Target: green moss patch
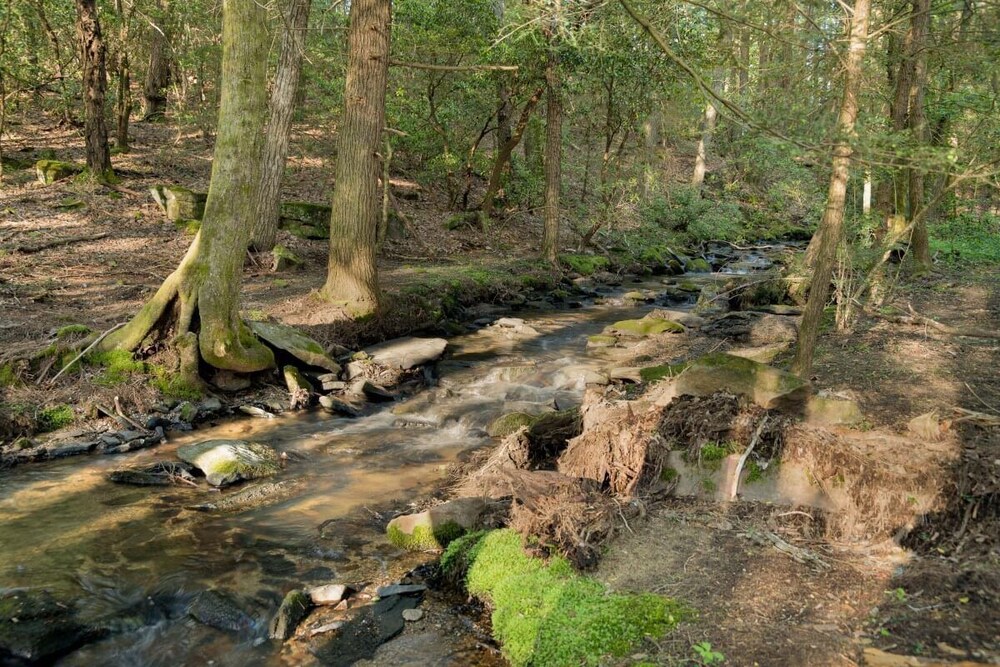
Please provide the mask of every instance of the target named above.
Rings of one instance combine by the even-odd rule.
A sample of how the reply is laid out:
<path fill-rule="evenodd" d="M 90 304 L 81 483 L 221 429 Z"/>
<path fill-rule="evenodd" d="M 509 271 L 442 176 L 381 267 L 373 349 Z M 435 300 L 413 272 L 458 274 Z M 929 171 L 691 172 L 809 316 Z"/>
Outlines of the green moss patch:
<path fill-rule="evenodd" d="M 640 376 L 643 382 L 650 383 L 658 382 L 664 379 L 675 377 L 685 370 L 689 364 L 685 362 L 680 363 L 660 365 L 643 368 L 640 371 Z"/>
<path fill-rule="evenodd" d="M 530 426 L 537 421 L 537 417 L 521 412 L 515 412 L 502 415 L 489 424 L 486 430 L 489 437 L 505 437 L 517 431 L 522 427 L 526 426 Z"/>
<path fill-rule="evenodd" d="M 516 667 L 531 665 L 538 667 L 570 665 L 597 665 L 604 656 L 622 656 L 646 636 L 658 637 L 674 627 L 686 614 L 677 602 L 652 594 L 618 594 L 608 592 L 599 581 L 576 574 L 567 561 L 556 557 L 547 562 L 525 555 L 519 534 L 509 529 L 468 535 L 453 542 L 442 558 L 442 567 L 452 576 L 463 571 L 468 592 L 490 603 L 494 636 L 501 643 L 505 657 Z"/>
<path fill-rule="evenodd" d="M 606 270 L 611 267 L 611 262 L 607 257 L 594 255 L 576 254 L 564 254 L 559 256 L 560 262 L 571 270 L 583 276 L 589 276 L 601 270 Z"/>
<path fill-rule="evenodd" d="M 653 335 L 657 335 L 665 333 L 682 333 L 686 330 L 681 324 L 669 320 L 657 318 L 643 319 L 625 320 L 614 323 L 608 330 L 626 335 L 645 337 Z"/>
<path fill-rule="evenodd" d="M 59 328 L 56 333 L 56 338 L 61 340 L 69 337 L 78 336 L 85 336 L 92 333 L 92 329 L 86 325 L 78 324 L 71 324 Z"/>
<path fill-rule="evenodd" d="M 75 418 L 72 407 L 65 405 L 57 405 L 42 409 L 37 416 L 38 432 L 50 432 L 72 424 Z"/>

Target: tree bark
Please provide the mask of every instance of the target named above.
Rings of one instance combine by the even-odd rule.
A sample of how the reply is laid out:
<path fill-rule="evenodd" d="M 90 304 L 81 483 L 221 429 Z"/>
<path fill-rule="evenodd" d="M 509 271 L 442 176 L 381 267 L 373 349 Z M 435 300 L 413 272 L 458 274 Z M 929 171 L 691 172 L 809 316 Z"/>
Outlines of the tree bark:
<path fill-rule="evenodd" d="M 160 20 L 154 21 L 149 30 L 150 50 L 148 65 L 143 90 L 142 121 L 151 121 L 161 118 L 165 115 L 167 104 L 167 88 L 169 84 L 170 74 L 168 52 L 167 22 L 161 18 L 165 15 L 165 8 L 162 1 L 158 1 L 156 5 L 158 11 L 157 16 Z"/>
<path fill-rule="evenodd" d="M 339 139 L 330 229 L 330 249 L 327 279 L 321 293 L 356 316 L 365 316 L 378 310 L 379 301 L 376 260 L 377 230 L 380 207 L 378 182 L 380 170 L 379 154 L 385 118 L 385 100 L 389 59 L 391 20 L 391 0 L 352 0 L 350 9 L 349 48 L 344 100 L 345 106 Z"/>
<path fill-rule="evenodd" d="M 717 114 L 717 109 L 711 101 L 707 103 L 702 120 L 701 133 L 697 147 L 696 157 L 694 169 L 692 177 L 692 185 L 700 189 L 704 182 L 705 175 L 707 170 L 706 163 L 708 147 L 715 129 Z"/>
<path fill-rule="evenodd" d="M 76 8 L 76 32 L 81 51 L 85 113 L 85 138 L 87 167 L 96 178 L 105 179 L 112 173 L 108 135 L 104 113 L 107 80 L 106 69 L 106 51 L 97 14 L 96 0 L 75 0 Z"/>
<path fill-rule="evenodd" d="M 275 244 L 279 220 L 281 185 L 288 152 L 293 114 L 299 86 L 311 0 L 289 0 L 280 50 L 279 60 L 274 78 L 269 107 L 269 117 L 265 135 L 265 143 L 262 161 L 262 175 L 257 204 L 258 216 L 255 220 L 250 244 L 257 250 L 271 250 Z"/>
<path fill-rule="evenodd" d="M 558 262 L 558 243 L 560 224 L 561 169 L 562 145 L 562 118 L 561 95 L 559 75 L 559 57 L 554 44 L 550 43 L 548 60 L 545 73 L 547 94 L 545 155 L 544 164 L 545 181 L 544 202 L 544 220 L 542 246 L 542 256 L 554 265 Z"/>
<path fill-rule="evenodd" d="M 116 63 L 117 95 L 115 110 L 116 124 L 116 148 L 121 154 L 130 151 L 129 140 L 129 124 L 132 108 L 130 58 L 128 54 L 131 19 L 133 8 L 126 12 L 121 0 L 116 0 L 115 7 L 120 21 L 119 36 L 119 50 Z"/>
<path fill-rule="evenodd" d="M 183 358 L 195 363 L 184 363 L 188 377 L 196 376 L 197 352 L 212 367 L 247 373 L 274 367 L 274 354 L 254 337 L 239 315 L 238 302 L 244 255 L 255 214 L 253 192 L 259 182 L 263 135 L 266 120 L 267 11 L 262 3 L 239 0 L 223 0 L 223 56 L 218 127 L 209 192 L 201 229 L 178 268 L 165 280 L 158 291 L 129 324 L 106 338 L 102 348 L 134 350 L 153 332 L 173 333 L 172 340 Z"/>
<path fill-rule="evenodd" d="M 842 235 L 847 183 L 852 152 L 851 141 L 854 135 L 863 62 L 867 39 L 870 5 L 870 0 L 855 0 L 849 31 L 849 51 L 845 60 L 843 95 L 838 120 L 838 139 L 833 150 L 832 168 L 826 208 L 820 226 L 821 236 L 808 299 L 800 327 L 798 341 L 791 369 L 800 376 L 807 378 L 811 371 L 818 331 L 829 294 L 831 280 L 838 246 Z"/>
<path fill-rule="evenodd" d="M 930 17 L 930 0 L 915 0 L 913 5 L 912 28 L 913 79 L 909 99 L 908 125 L 916 142 L 924 145 L 927 141 L 927 131 L 924 104 L 925 91 L 927 83 L 927 52 Z M 932 263 L 929 245 L 928 231 L 924 217 L 914 226 L 910 245 L 911 257 L 917 272 L 924 272 L 930 270 Z M 925 202 L 924 171 L 919 165 L 912 164 L 909 169 L 908 217 L 912 219 L 923 207 Z"/>
<path fill-rule="evenodd" d="M 537 106 L 545 89 L 539 87 L 525 104 L 520 115 L 518 122 L 511 134 L 510 138 L 501 146 L 493 165 L 485 196 L 480 207 L 484 222 L 492 215 L 496 196 L 499 190 L 503 174 L 513 152 L 524 135 L 534 110 Z"/>

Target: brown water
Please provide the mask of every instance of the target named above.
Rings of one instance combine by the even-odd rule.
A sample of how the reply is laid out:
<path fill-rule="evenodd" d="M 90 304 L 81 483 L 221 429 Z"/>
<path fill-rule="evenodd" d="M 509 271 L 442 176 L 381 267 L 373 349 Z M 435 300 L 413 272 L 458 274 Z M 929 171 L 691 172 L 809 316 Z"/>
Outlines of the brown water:
<path fill-rule="evenodd" d="M 84 457 L 24 466 L 0 475 L 0 591 L 13 588 L 45 589 L 78 610 L 81 619 L 103 622 L 113 630 L 110 638 L 92 644 L 61 660 L 63 665 L 302 664 L 309 658 L 265 640 L 268 620 L 284 592 L 303 585 L 386 580 L 427 557 L 406 555 L 387 543 L 378 529 L 386 517 L 377 514 L 431 492 L 442 481 L 445 468 L 460 452 L 490 443 L 482 428 L 494 418 L 511 410 L 543 411 L 578 403 L 584 388 L 573 369 L 613 366 L 612 350 L 587 351 L 586 336 L 598 333 L 611 321 L 640 316 L 651 308 L 610 304 L 524 317 L 536 333 L 516 334 L 484 330 L 452 339 L 440 371 L 440 385 L 358 420 L 335 418 L 320 412 L 294 414 L 271 420 L 240 420 L 171 437 L 171 442 L 155 449 L 113 457 Z M 205 486 L 135 487 L 111 484 L 105 476 L 118 467 L 171 458 L 178 445 L 214 438 L 241 438 L 266 442 L 290 457 L 279 479 L 299 481 L 294 496 L 271 505 L 238 513 L 204 513 L 186 508 L 218 499 L 221 495 Z M 255 619 L 254 630 L 237 637 L 197 624 L 184 613 L 193 596 L 209 587 L 230 592 Z M 638 287 L 663 288 L 659 281 Z"/>

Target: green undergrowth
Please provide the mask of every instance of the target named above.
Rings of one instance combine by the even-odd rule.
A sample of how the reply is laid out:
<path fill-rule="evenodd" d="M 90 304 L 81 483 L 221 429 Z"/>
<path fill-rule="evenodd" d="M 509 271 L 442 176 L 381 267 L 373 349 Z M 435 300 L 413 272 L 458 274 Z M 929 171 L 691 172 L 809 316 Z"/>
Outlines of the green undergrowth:
<path fill-rule="evenodd" d="M 564 254 L 559 256 L 560 262 L 571 270 L 583 276 L 590 276 L 599 271 L 608 270 L 611 266 L 610 260 L 606 257 L 598 255 L 578 254 Z"/>
<path fill-rule="evenodd" d="M 95 384 L 107 387 L 113 387 L 140 377 L 165 396 L 181 399 L 196 399 L 202 397 L 200 388 L 189 385 L 181 374 L 174 373 L 160 365 L 136 359 L 131 352 L 121 350 L 92 351 L 66 372 L 79 370 L 79 365 L 98 371 L 92 378 Z M 76 353 L 62 353 L 62 365 L 64 366 L 75 358 Z"/>
<path fill-rule="evenodd" d="M 938 260 L 955 267 L 974 266 L 1000 265 L 1000 216 L 989 214 L 976 215 L 971 213 L 963 213 L 930 226 L 930 243 L 932 252 Z"/>
<path fill-rule="evenodd" d="M 660 365 L 643 368 L 640 371 L 640 376 L 643 382 L 648 383 L 653 383 L 658 382 L 664 379 L 675 377 L 685 370 L 690 364 L 686 362 L 672 364 Z"/>
<path fill-rule="evenodd" d="M 38 432 L 49 432 L 57 430 L 73 423 L 75 416 L 72 407 L 61 404 L 44 408 L 38 412 L 36 418 Z"/>
<path fill-rule="evenodd" d="M 624 656 L 645 637 L 660 637 L 688 614 L 680 604 L 655 594 L 621 594 L 608 592 L 602 582 L 577 574 L 567 561 L 558 556 L 546 561 L 525 554 L 519 534 L 509 529 L 469 534 L 452 543 L 442 557 L 442 569 L 451 577 L 459 579 L 464 572 L 464 582 L 469 593 L 487 602 L 492 609 L 493 636 L 501 643 L 505 657 L 515 666 L 556 667 L 575 665 L 597 665 L 604 656 Z"/>

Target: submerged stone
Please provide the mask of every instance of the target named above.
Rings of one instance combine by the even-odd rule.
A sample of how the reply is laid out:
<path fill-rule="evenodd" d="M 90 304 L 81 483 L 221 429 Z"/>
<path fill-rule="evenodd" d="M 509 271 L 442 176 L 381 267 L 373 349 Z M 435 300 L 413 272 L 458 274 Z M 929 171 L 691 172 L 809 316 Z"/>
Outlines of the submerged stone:
<path fill-rule="evenodd" d="M 14 590 L 0 593 L 0 664 L 6 665 L 37 664 L 50 664 L 60 657 L 103 634 L 100 630 L 85 626 L 76 620 L 70 606 L 60 603 L 45 591 Z"/>
<path fill-rule="evenodd" d="M 275 474 L 280 470 L 279 457 L 275 450 L 264 444 L 240 440 L 217 439 L 181 446 L 177 451 L 177 455 L 181 460 L 194 466 L 204 473 L 209 484 L 216 486 L 222 486 L 244 480 L 250 480 Z"/>
<path fill-rule="evenodd" d="M 189 615 L 205 625 L 221 630 L 233 632 L 243 632 L 253 627 L 253 620 L 229 595 L 210 589 L 202 592 L 195 598 L 188 610 Z"/>
<path fill-rule="evenodd" d="M 431 508 L 423 512 L 396 517 L 387 525 L 387 535 L 392 544 L 411 551 L 428 551 L 442 549 L 449 543 L 467 532 L 481 527 L 480 521 L 488 506 L 486 499 L 474 497 L 456 499 Z"/>
<path fill-rule="evenodd" d="M 257 336 L 273 347 L 281 350 L 310 365 L 325 369 L 331 372 L 339 373 L 341 369 L 340 365 L 326 354 L 323 348 L 319 343 L 292 327 L 276 323 L 256 321 L 251 321 L 247 323 Z"/>

